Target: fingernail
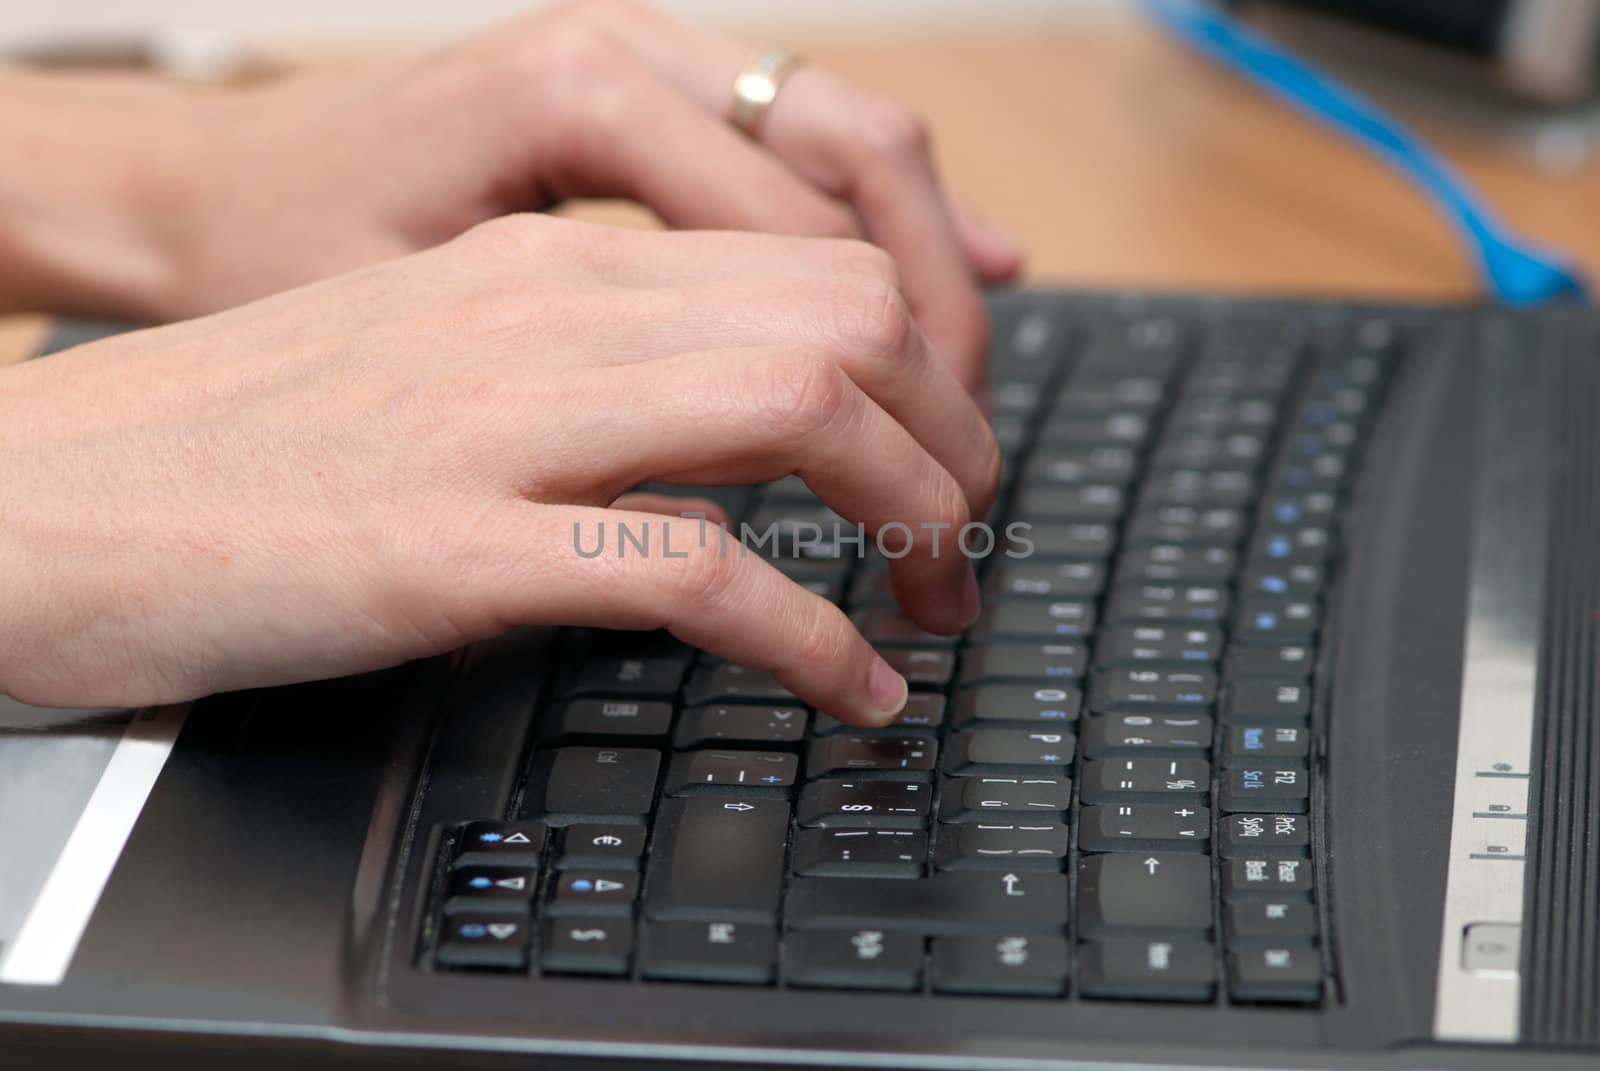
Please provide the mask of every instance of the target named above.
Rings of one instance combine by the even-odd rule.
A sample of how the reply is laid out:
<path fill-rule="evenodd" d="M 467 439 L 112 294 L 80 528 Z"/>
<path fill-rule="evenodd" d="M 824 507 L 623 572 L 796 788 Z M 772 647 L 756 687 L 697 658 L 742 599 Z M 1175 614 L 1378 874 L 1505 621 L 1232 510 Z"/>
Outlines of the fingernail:
<path fill-rule="evenodd" d="M 978 620 L 981 613 L 981 598 L 975 571 L 969 563 L 967 568 L 959 605 L 963 630 L 970 627 Z"/>
<path fill-rule="evenodd" d="M 880 656 L 875 656 L 869 674 L 869 692 L 877 713 L 885 723 L 898 716 L 904 708 L 908 700 L 909 688 L 907 681 Z"/>

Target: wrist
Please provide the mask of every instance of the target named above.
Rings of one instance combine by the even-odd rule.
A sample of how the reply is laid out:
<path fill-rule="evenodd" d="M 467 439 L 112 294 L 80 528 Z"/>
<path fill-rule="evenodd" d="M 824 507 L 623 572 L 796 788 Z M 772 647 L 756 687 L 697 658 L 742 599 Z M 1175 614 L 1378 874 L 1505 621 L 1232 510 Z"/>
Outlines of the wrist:
<path fill-rule="evenodd" d="M 0 71 L 0 130 L 12 144 L 27 147 L 0 170 L 0 307 L 62 313 L 95 313 L 158 321 L 180 313 L 184 286 L 183 254 L 206 162 L 203 150 L 218 106 L 218 95 L 143 78 L 30 74 Z"/>

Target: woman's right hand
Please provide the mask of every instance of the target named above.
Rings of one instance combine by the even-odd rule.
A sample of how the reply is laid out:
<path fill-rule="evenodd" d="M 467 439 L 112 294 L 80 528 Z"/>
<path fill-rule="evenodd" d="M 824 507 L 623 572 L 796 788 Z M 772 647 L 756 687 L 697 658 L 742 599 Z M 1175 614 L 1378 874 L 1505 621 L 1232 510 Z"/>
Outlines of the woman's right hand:
<path fill-rule="evenodd" d="M 866 243 L 715 232 L 659 233 L 604 228 L 535 215 L 485 223 L 447 245 L 205 318 L 106 341 L 0 372 L 0 690 L 37 705 L 140 705 L 375 669 L 535 622 L 669 631 L 736 662 L 770 670 L 802 699 L 852 724 L 882 724 L 904 703 L 905 687 L 835 606 L 804 590 L 755 554 L 721 553 L 696 522 L 631 511 L 624 492 L 643 481 L 746 484 L 798 473 L 835 511 L 875 532 L 884 523 L 961 525 L 986 513 L 998 481 L 999 455 L 982 415 L 915 325 L 889 256 Z M 931 631 L 955 633 L 978 614 L 978 595 L 969 561 L 920 538 L 893 568 L 894 591 L 908 615 Z M 617 556 L 615 525 L 670 527 L 673 555 Z M 591 551 L 600 523 L 607 524 L 607 553 L 585 558 L 575 547 L 575 525 Z"/>

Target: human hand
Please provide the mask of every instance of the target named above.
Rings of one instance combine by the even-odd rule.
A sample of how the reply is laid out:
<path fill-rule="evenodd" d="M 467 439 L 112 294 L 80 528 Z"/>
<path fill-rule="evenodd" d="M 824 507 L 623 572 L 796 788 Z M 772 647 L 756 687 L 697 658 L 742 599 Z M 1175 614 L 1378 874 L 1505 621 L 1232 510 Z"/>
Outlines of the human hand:
<path fill-rule="evenodd" d="M 685 228 L 758 230 L 790 235 L 869 238 L 896 257 L 913 312 L 935 346 L 969 387 L 979 381 L 987 336 L 977 282 L 1007 280 L 1018 270 L 1018 255 L 1002 235 L 947 199 L 931 156 L 925 124 L 905 106 L 858 88 L 816 67 L 802 66 L 789 78 L 752 142 L 725 121 L 735 78 L 756 56 L 746 45 L 696 29 L 634 0 L 579 0 L 562 4 L 420 58 L 312 73 L 213 98 L 207 105 L 189 205 L 166 231 L 176 269 L 158 310 L 168 319 L 199 314 L 439 243 L 488 218 L 580 196 L 626 197 L 645 203 L 671 225 Z"/>
<path fill-rule="evenodd" d="M 987 512 L 999 473 L 998 451 L 980 412 L 916 327 L 890 257 L 866 243 L 713 232 L 645 233 L 525 214 L 488 223 L 439 248 L 187 323 L 122 336 L 0 372 L 0 578 L 0 691 L 36 705 L 146 705 L 239 688 L 358 672 L 440 652 L 527 622 L 667 630 L 713 653 L 766 670 L 814 706 L 859 725 L 883 722 L 904 702 L 905 688 L 840 612 L 759 558 L 701 543 L 699 522 L 630 512 L 611 504 L 639 482 L 746 483 L 797 473 L 836 511 L 874 531 L 887 522 L 960 525 Z M 953 633 L 978 615 L 978 594 L 969 561 L 920 539 L 892 568 L 895 596 L 923 628 Z M 647 521 L 686 557 L 618 555 L 614 524 Z M 607 554 L 583 558 L 574 543 L 590 550 L 600 523 L 608 523 Z"/>

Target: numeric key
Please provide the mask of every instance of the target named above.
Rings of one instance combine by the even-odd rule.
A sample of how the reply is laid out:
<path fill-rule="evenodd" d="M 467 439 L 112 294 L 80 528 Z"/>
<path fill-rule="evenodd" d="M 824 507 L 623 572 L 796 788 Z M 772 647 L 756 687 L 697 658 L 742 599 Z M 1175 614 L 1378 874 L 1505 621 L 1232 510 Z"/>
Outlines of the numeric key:
<path fill-rule="evenodd" d="M 836 828 L 920 828 L 925 825 L 931 804 L 932 790 L 926 783 L 911 781 L 850 781 L 822 780 L 809 782 L 802 791 L 797 807 L 797 822 L 803 827 Z"/>
<path fill-rule="evenodd" d="M 1059 725 L 1071 723 L 1078 718 L 1082 695 L 1075 686 L 1012 684 L 988 684 L 962 690 L 958 694 L 952 724 L 958 729 L 1006 725 Z"/>

